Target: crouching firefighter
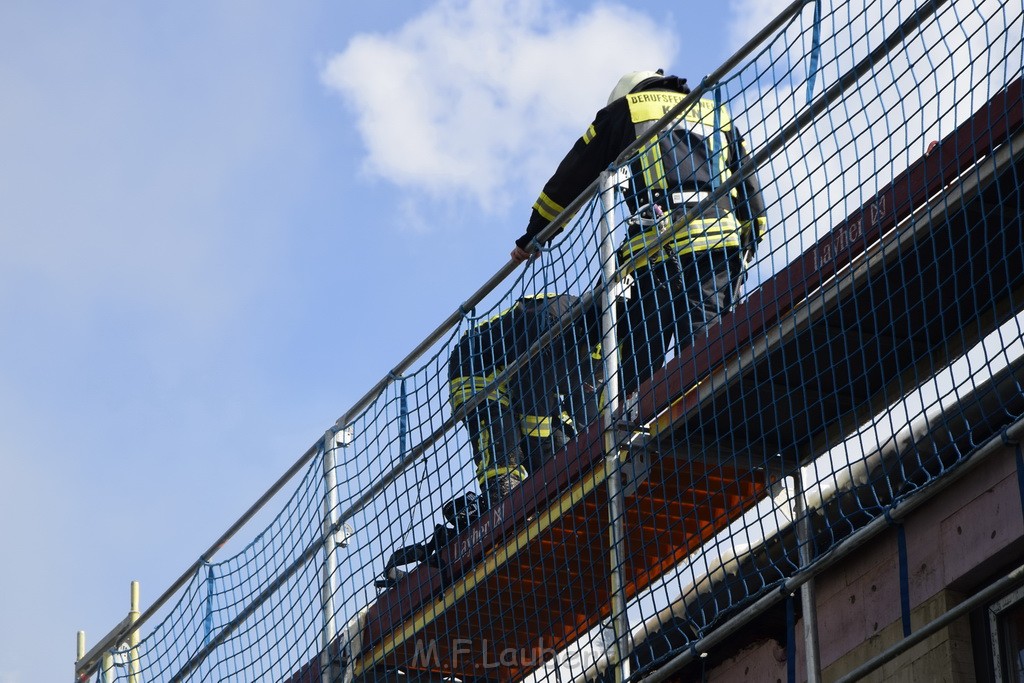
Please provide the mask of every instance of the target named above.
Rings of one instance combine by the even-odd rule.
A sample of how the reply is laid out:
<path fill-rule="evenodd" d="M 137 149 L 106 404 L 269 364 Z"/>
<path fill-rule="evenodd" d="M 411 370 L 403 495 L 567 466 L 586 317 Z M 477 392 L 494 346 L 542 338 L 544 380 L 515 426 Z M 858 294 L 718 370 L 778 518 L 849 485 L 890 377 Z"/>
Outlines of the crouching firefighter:
<path fill-rule="evenodd" d="M 571 312 L 579 298 L 569 295 L 545 294 L 521 298 L 513 307 L 465 332 L 449 358 L 450 404 L 454 412 L 482 391 L 487 394 L 468 412 L 463 421 L 468 430 L 481 494 L 481 513 L 505 497 L 533 472 L 537 471 L 597 415 L 595 368 L 598 324 L 593 310 L 585 311 L 558 334 L 504 383 L 493 383 L 510 363 L 523 356 L 545 333 Z"/>
<path fill-rule="evenodd" d="M 403 566 L 424 563 L 437 567 L 438 553 L 447 543 L 554 456 L 580 430 L 597 417 L 597 360 L 598 319 L 592 308 L 571 322 L 564 320 L 578 300 L 574 295 L 548 295 L 525 296 L 509 309 L 464 332 L 448 360 L 451 409 L 455 412 L 480 393 L 487 394 L 464 415 L 463 422 L 468 429 L 481 495 L 470 492 L 445 503 L 441 510 L 445 523 L 435 525 L 433 535 L 425 541 L 400 548 L 391 555 L 376 586 L 384 588 L 392 585 L 406 573 Z M 495 378 L 561 321 L 561 330 L 507 380 L 495 384 Z"/>

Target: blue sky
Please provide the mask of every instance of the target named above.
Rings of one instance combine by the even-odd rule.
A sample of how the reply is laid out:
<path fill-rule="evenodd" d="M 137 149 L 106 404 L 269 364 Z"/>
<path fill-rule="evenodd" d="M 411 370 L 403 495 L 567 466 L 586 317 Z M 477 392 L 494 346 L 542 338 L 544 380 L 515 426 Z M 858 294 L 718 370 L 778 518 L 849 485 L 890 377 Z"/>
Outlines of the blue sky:
<path fill-rule="evenodd" d="M 0 683 L 70 679 L 77 630 L 86 629 L 90 646 L 126 614 L 130 580 L 141 580 L 144 609 L 349 407 L 506 260 L 540 187 L 624 70 L 662 67 L 698 82 L 786 3 L 779 0 L 728 0 L 713 6 L 659 1 L 624 4 L 531 0 L 359 3 L 77 3 L 13 0 L 0 8 L 0 514 Z"/>

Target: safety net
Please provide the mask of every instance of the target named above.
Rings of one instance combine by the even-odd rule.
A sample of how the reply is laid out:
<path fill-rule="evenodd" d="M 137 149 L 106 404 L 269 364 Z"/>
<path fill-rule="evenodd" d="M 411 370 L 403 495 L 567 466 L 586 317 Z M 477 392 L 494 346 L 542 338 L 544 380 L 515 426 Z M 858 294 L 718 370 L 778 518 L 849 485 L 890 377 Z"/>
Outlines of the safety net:
<path fill-rule="evenodd" d="M 1024 415 L 1021 311 L 1024 292 L 1024 102 L 1021 85 L 1024 14 L 1020 4 L 986 0 L 820 1 L 796 2 L 719 73 L 684 93 L 642 90 L 626 97 L 637 139 L 566 208 L 544 193 L 537 204 L 551 224 L 529 246 L 540 254 L 462 304 L 438 332 L 315 443 L 271 523 L 234 557 L 201 562 L 167 607 L 128 645 L 118 642 L 77 666 L 81 678 L 96 681 L 594 680 L 618 675 L 639 680 L 678 657 L 705 651 L 709 636 L 759 600 L 824 559 L 867 524 L 948 474 Z M 593 145 L 593 126 L 576 146 Z"/>

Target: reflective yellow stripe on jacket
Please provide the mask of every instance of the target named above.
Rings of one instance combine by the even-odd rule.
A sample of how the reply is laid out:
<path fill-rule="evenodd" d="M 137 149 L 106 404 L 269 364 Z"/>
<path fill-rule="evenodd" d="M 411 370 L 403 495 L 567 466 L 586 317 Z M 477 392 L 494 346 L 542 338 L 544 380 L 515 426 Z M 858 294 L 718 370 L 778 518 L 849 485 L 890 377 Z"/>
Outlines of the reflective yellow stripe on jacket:
<path fill-rule="evenodd" d="M 549 437 L 551 434 L 551 418 L 546 416 L 530 415 L 523 415 L 521 421 L 521 431 L 524 436 L 537 437 Z"/>
<path fill-rule="evenodd" d="M 554 220 L 565 208 L 551 199 L 547 194 L 542 192 L 533 206 L 538 213 L 549 222 Z"/>
<path fill-rule="evenodd" d="M 688 223 L 681 223 L 677 226 L 673 237 L 663 243 L 663 247 L 669 247 L 677 255 L 729 247 L 739 247 L 741 244 L 739 224 L 731 215 L 716 219 L 698 219 Z M 648 245 L 655 243 L 661 233 L 656 226 L 629 239 L 619 250 L 624 263 L 635 254 L 641 254 Z M 626 272 L 664 261 L 667 257 L 667 251 L 663 248 L 640 255 Z"/>
<path fill-rule="evenodd" d="M 670 243 L 677 254 L 683 254 L 706 250 L 740 246 L 740 226 L 733 216 L 727 215 L 713 220 L 703 219 L 694 221 L 688 224 L 682 223 L 675 229 L 673 238 Z"/>
<path fill-rule="evenodd" d="M 521 419 L 521 433 L 525 436 L 537 438 L 545 438 L 552 436 L 553 424 L 553 418 L 549 416 L 533 415 L 523 415 Z M 570 427 L 575 428 L 574 422 L 569 414 L 563 411 L 558 418 L 561 424 Z"/>
<path fill-rule="evenodd" d="M 457 409 L 476 394 L 484 390 L 494 379 L 497 373 L 493 373 L 483 376 L 453 377 L 450 382 L 451 402 L 453 409 Z M 486 400 L 498 403 L 504 407 L 508 407 L 510 403 L 505 382 L 492 387 Z"/>

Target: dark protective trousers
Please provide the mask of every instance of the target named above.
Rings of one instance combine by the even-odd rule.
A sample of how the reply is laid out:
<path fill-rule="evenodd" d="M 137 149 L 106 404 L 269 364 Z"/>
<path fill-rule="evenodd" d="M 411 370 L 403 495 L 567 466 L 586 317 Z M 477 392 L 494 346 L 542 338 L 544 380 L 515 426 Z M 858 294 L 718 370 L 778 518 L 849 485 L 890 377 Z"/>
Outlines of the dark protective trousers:
<path fill-rule="evenodd" d="M 639 385 L 664 365 L 673 341 L 676 354 L 684 353 L 696 334 L 719 317 L 734 304 L 743 273 L 741 249 L 732 247 L 671 255 L 656 263 L 651 263 L 636 270 L 626 299 L 619 308 L 617 333 L 620 353 L 621 388 L 624 396 L 637 392 Z"/>

